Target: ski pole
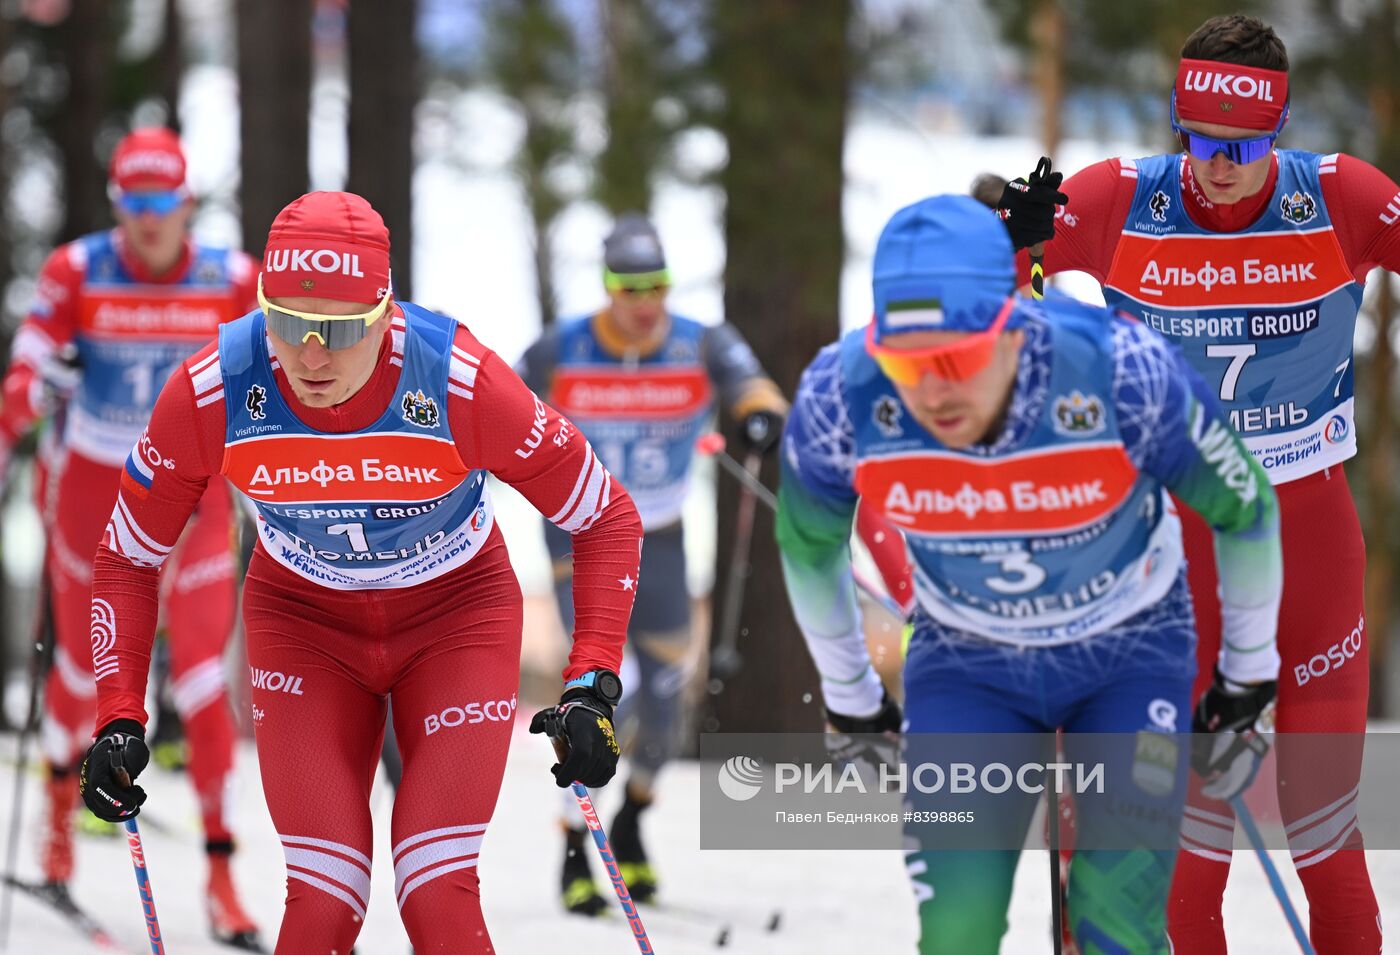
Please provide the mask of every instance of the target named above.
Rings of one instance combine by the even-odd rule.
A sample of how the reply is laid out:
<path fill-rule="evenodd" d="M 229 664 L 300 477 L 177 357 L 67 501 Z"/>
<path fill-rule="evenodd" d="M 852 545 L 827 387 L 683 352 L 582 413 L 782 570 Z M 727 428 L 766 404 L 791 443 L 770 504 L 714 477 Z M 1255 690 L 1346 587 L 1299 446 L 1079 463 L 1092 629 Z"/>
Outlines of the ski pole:
<path fill-rule="evenodd" d="M 744 593 L 750 570 L 750 553 L 755 513 L 755 496 L 754 485 L 763 486 L 757 480 L 762 461 L 760 453 L 751 452 L 744 458 L 743 469 L 754 481 L 741 483 L 736 522 L 736 527 L 721 619 L 720 638 L 711 655 L 710 666 L 711 673 L 720 680 L 728 680 L 738 672 L 742 663 L 737 646 Z"/>
<path fill-rule="evenodd" d="M 164 955 L 163 939 L 156 911 L 149 872 L 146 864 L 141 837 L 136 819 L 132 817 L 123 822 L 139 894 L 141 898 L 145 922 L 152 955 Z M 118 782 L 125 787 L 131 786 L 130 777 L 123 764 L 122 752 L 115 748 L 111 754 L 111 765 Z"/>
<path fill-rule="evenodd" d="M 1059 797 L 1060 799 L 1058 775 L 1054 785 L 1046 790 L 1048 827 L 1047 833 L 1050 867 L 1053 955 L 1063 955 L 1063 945 L 1062 902 L 1064 889 L 1060 879 Z M 1052 760 L 1059 761 L 1060 751 L 1058 732 L 1052 735 L 1050 747 Z"/>
<path fill-rule="evenodd" d="M 1045 242 L 1040 242 L 1031 246 L 1029 251 L 1031 270 L 1031 291 L 1033 300 L 1042 300 L 1044 296 L 1044 258 Z"/>
<path fill-rule="evenodd" d="M 715 458 L 727 472 L 753 491 L 755 498 L 776 514 L 777 500 L 775 495 L 741 464 L 725 451 L 725 437 L 715 431 L 701 437 L 696 443 L 697 450 L 702 454 Z M 905 615 L 893 598 L 853 566 L 852 573 L 856 585 L 870 598 L 883 607 L 898 620 L 905 621 Z"/>
<path fill-rule="evenodd" d="M 587 789 L 581 782 L 574 780 L 570 787 L 575 797 L 603 863 L 638 947 L 641 955 L 654 955 L 654 951 L 635 904 L 622 876 L 614 854 Z M 562 763 L 567 757 L 568 745 L 565 737 L 551 734 L 550 738 L 558 758 Z"/>
<path fill-rule="evenodd" d="M 1261 834 L 1241 794 L 1229 799 L 1229 803 L 1241 824 L 1264 870 L 1270 885 L 1303 955 L 1316 955 L 1311 943 L 1277 870 L 1268 854 Z"/>
<path fill-rule="evenodd" d="M 43 683 L 47 674 L 49 655 L 46 651 L 51 645 L 52 621 L 47 569 L 41 575 L 40 604 L 35 624 L 35 636 L 29 664 L 29 694 L 25 720 L 18 737 L 15 777 L 10 813 L 10 821 L 7 839 L 4 886 L 0 890 L 0 949 L 8 949 L 14 888 L 13 881 L 16 873 L 20 823 L 23 815 L 23 798 L 28 767 L 29 745 L 39 724 Z"/>

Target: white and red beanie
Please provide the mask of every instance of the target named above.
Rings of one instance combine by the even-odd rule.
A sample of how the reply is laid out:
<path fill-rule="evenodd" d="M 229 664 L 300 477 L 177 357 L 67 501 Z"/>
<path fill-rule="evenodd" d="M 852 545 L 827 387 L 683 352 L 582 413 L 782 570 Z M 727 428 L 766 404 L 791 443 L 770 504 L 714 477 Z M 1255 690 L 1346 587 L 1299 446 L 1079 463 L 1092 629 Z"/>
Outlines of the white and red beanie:
<path fill-rule="evenodd" d="M 109 182 L 124 191 L 139 187 L 177 189 L 184 188 L 186 176 L 186 161 L 179 139 L 173 131 L 162 127 L 135 129 L 120 141 L 112 155 L 109 167 Z"/>
<path fill-rule="evenodd" d="M 350 192 L 308 192 L 286 206 L 272 222 L 264 253 L 262 276 L 263 292 L 268 297 L 316 297 L 371 305 L 381 300 L 389 289 L 389 232 L 381 217 L 364 198 Z"/>

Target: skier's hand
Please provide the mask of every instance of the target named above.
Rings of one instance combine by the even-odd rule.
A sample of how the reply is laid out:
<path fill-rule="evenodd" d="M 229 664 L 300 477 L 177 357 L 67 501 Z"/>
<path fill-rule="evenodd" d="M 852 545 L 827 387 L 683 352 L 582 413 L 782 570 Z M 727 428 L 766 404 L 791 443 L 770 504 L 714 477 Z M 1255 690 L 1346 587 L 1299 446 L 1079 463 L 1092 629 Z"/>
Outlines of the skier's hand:
<path fill-rule="evenodd" d="M 855 764 L 860 771 L 877 771 L 880 765 L 894 766 L 898 764 L 903 717 L 899 704 L 885 691 L 878 711 L 870 717 L 852 717 L 826 710 L 828 733 L 825 741 L 828 754 L 837 762 Z"/>
<path fill-rule="evenodd" d="M 145 790 L 133 783 L 149 762 L 149 751 L 144 741 L 142 727 L 133 720 L 119 719 L 111 722 L 100 732 L 81 763 L 79 779 L 80 794 L 91 813 L 106 821 L 116 823 L 137 815 L 147 796 Z"/>
<path fill-rule="evenodd" d="M 744 418 L 742 431 L 743 443 L 748 451 L 760 454 L 764 454 L 774 447 L 780 439 L 784 422 L 783 416 L 775 412 L 767 410 L 759 410 L 750 413 Z"/>
<path fill-rule="evenodd" d="M 1201 792 L 1208 797 L 1224 801 L 1239 795 L 1251 784 L 1269 747 L 1267 739 L 1262 735 L 1273 731 L 1276 681 L 1240 685 L 1225 677 L 1217 667 L 1213 683 L 1197 704 L 1192 721 L 1193 739 L 1192 766 L 1205 782 Z"/>
<path fill-rule="evenodd" d="M 82 360 L 76 347 L 70 343 L 57 350 L 42 363 L 41 376 L 44 392 L 44 404 L 50 410 L 68 401 L 76 390 L 82 379 Z"/>
<path fill-rule="evenodd" d="M 529 733 L 545 733 L 554 743 L 560 761 L 551 767 L 557 786 L 567 788 L 576 780 L 589 787 L 604 786 L 615 774 L 620 753 L 612 722 L 613 707 L 587 687 L 576 687 L 565 692 L 559 704 L 537 712 L 531 720 Z"/>
<path fill-rule="evenodd" d="M 1042 156 L 1035 170 L 1027 177 L 1018 178 L 1007 183 L 996 206 L 997 215 L 1004 220 L 1014 248 L 1018 251 L 1052 239 L 1057 205 L 1068 205 L 1069 197 L 1060 190 L 1064 173 L 1051 170 L 1051 158 Z"/>

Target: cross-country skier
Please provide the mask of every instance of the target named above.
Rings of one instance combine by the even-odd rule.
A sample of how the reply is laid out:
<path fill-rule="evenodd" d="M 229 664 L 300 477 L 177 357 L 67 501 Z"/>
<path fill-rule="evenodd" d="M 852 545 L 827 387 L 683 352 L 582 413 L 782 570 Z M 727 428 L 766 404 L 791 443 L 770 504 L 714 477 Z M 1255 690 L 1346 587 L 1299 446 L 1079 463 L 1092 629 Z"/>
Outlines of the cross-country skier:
<path fill-rule="evenodd" d="M 736 329 L 727 323 L 709 327 L 666 308 L 672 278 L 658 233 L 650 221 L 636 212 L 621 215 L 604 243 L 603 280 L 610 302 L 597 313 L 552 325 L 527 351 L 517 367 L 523 379 L 583 432 L 613 474 L 626 483 L 647 532 L 643 569 L 628 639 L 638 672 L 625 708 L 637 716 L 624 801 L 608 832 L 633 898 L 645 902 L 657 892 L 657 878 L 642 842 L 641 816 L 654 801 L 656 776 L 681 744 L 686 660 L 691 652 L 691 618 L 681 520 L 697 438 L 710 426 L 717 403 L 741 423 L 746 449 L 762 453 L 776 444 L 788 405 Z M 564 907 L 580 914 L 598 914 L 608 905 L 590 874 L 583 819 L 574 811 L 567 813 L 565 858 L 561 878 Z M 554 562 L 557 600 L 566 627 L 572 618 L 570 538 L 548 525 L 545 539 Z"/>
<path fill-rule="evenodd" d="M 1229 650 L 1204 704 L 1222 732 L 1252 729 L 1272 701 L 1278 664 L 1273 637 L 1281 583 L 1275 502 L 1266 478 L 1226 423 L 1218 404 L 1176 353 L 1143 324 L 1065 298 L 1036 303 L 1013 297 L 1015 270 L 1011 241 L 993 212 L 969 197 L 941 196 L 896 212 L 880 236 L 873 263 L 874 321 L 819 352 L 804 374 L 784 433 L 777 531 L 791 603 L 818 670 L 830 725 L 845 733 L 907 733 L 1123 733 L 1184 731 L 1195 667 L 1193 626 L 1176 513 L 1162 489 L 1168 489 L 1215 528 Z M 980 955 L 999 951 L 1017 853 L 915 851 L 907 859 L 922 922 L 920 952 Z M 904 532 L 913 562 L 918 605 L 905 668 L 903 715 L 871 667 L 854 598 L 847 541 L 858 501 L 875 508 Z M 1166 898 L 1174 851 L 1078 853 L 1069 883 L 1075 937 L 1097 939 L 1100 951 L 1166 952 Z M 1024 833 L 1035 798 L 1011 796 L 1005 810 Z M 1242 786 L 1228 759 L 1211 765 L 1210 778 L 1225 788 Z M 1096 824 L 1086 805 L 1080 828 Z"/>
<path fill-rule="evenodd" d="M 83 764 L 83 797 L 95 814 L 115 821 L 135 813 L 147 795 L 113 767 L 117 758 L 133 778 L 146 763 L 144 695 L 159 568 L 208 484 L 222 475 L 258 506 L 258 544 L 248 571 L 243 609 L 252 679 L 251 703 L 265 796 L 284 849 L 289 891 L 276 949 L 280 955 L 350 950 L 366 913 L 372 849 L 369 797 L 390 694 L 404 769 L 391 821 L 396 902 L 416 951 L 494 952 L 480 909 L 477 859 L 501 784 L 515 717 L 523 604 L 484 479 L 489 472 L 510 483 L 572 538 L 575 557 L 575 635 L 560 703 L 535 715 L 530 731 L 562 735 L 568 753 L 552 770 L 557 784 L 605 785 L 619 755 L 610 719 L 621 690 L 616 674 L 638 577 L 642 529 L 631 500 L 574 427 L 545 405 L 463 325 L 393 297 L 389 279 L 389 235 L 379 214 L 353 193 L 315 192 L 292 201 L 274 220 L 266 243 L 256 311 L 222 328 L 218 341 L 185 362 L 166 385 L 131 460 L 97 560 L 93 589 L 93 654 L 98 673 L 98 736 Z"/>
<path fill-rule="evenodd" d="M 1006 193 L 1003 203 L 1019 247 L 1054 236 L 1045 251 L 1045 271 L 1084 270 L 1103 283 L 1105 297 L 1178 346 L 1212 390 L 1275 487 L 1279 501 L 1286 573 L 1279 633 L 1282 674 L 1278 704 L 1278 732 L 1337 734 L 1327 754 L 1279 752 L 1280 798 L 1295 866 L 1308 896 L 1311 940 L 1320 955 L 1364 955 L 1381 951 L 1381 931 L 1355 810 L 1369 687 L 1368 640 L 1363 601 L 1365 559 L 1362 533 L 1342 463 L 1355 454 L 1353 334 L 1366 276 L 1374 267 L 1400 273 L 1400 191 L 1389 177 L 1354 156 L 1274 149 L 1289 115 L 1288 55 L 1271 27 L 1249 16 L 1211 18 L 1186 40 L 1172 97 L 1171 120 L 1183 152 L 1145 158 L 1103 160 L 1063 183 L 1069 202 L 1057 211 L 1035 183 Z M 1228 805 L 1191 794 L 1170 908 L 1171 935 L 1179 951 L 1215 955 L 1227 951 L 1220 907 L 1230 865 L 1234 818 Z M 1193 699 L 1207 688 L 1222 639 L 1217 573 L 1208 527 L 1188 513 L 1182 524 L 1199 627 L 1199 669 Z M 1345 666 L 1320 665 L 1335 646 Z"/>
<path fill-rule="evenodd" d="M 122 470 L 167 378 L 193 353 L 254 301 L 255 266 L 243 253 L 198 243 L 188 233 L 193 201 L 185 181 L 186 163 L 177 136 L 163 128 L 136 129 L 119 143 L 110 162 L 109 192 L 118 226 L 73 241 L 52 252 L 39 275 L 36 301 L 14 340 L 0 414 L 0 462 L 17 439 L 52 410 L 54 392 L 65 393 L 62 431 L 46 441 L 44 519 L 49 533 L 47 569 L 57 642 L 44 693 L 43 744 L 47 767 L 47 807 L 40 865 L 50 893 L 65 895 L 74 869 L 72 829 L 77 790 L 73 770 L 93 736 L 95 692 L 89 636 L 93 555 L 116 498 Z M 235 739 L 221 656 L 233 625 L 235 584 L 230 501 L 226 484 L 217 481 L 199 503 L 197 517 L 180 541 L 161 584 L 171 653 L 174 698 L 191 743 L 189 771 L 199 799 L 209 864 L 207 909 L 215 937 L 244 946 L 256 944 L 256 926 L 241 905 L 229 869 L 234 840 L 225 811 Z M 138 459 L 147 472 L 160 463 Z"/>

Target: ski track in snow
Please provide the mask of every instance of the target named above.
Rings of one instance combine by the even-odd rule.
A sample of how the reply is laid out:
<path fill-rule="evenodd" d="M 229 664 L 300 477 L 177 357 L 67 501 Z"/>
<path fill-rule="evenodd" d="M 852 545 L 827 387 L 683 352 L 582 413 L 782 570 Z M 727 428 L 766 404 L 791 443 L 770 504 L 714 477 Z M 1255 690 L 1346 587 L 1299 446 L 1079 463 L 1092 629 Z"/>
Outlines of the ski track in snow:
<path fill-rule="evenodd" d="M 699 851 L 698 765 L 681 762 L 662 775 L 660 800 L 646 818 L 644 834 L 659 871 L 666 911 L 641 910 L 657 952 L 667 955 L 712 952 L 721 927 L 731 927 L 726 953 L 785 953 L 913 952 L 916 925 L 900 853 L 891 851 Z M 595 921 L 565 915 L 556 891 L 562 843 L 556 823 L 564 799 L 546 770 L 553 759 L 548 746 L 518 723 L 501 796 L 480 860 L 486 918 L 500 954 L 637 951 L 621 913 Z M 150 793 L 153 816 L 142 831 L 167 951 L 173 955 L 217 955 L 230 952 L 208 938 L 203 913 L 204 864 L 194 796 L 185 778 L 152 768 L 140 780 Z M 235 816 L 240 845 L 235 871 L 246 905 L 273 941 L 285 887 L 281 850 L 261 795 L 254 746 L 240 743 Z M 79 838 L 75 898 L 134 953 L 149 951 L 125 839 Z M 1231 955 L 1274 955 L 1294 948 L 1256 859 L 1241 853 L 1225 897 Z M 410 948 L 395 906 L 389 848 L 390 790 L 378 783 L 374 792 L 375 860 L 371 901 L 357 947 L 361 955 L 406 955 Z M 1046 857 L 1027 851 L 1019 866 L 1004 953 L 1050 952 Z M 89 955 L 86 944 L 42 906 L 17 895 L 9 951 L 26 955 Z M 1367 854 L 1386 925 L 1400 925 L 1400 902 L 1383 888 L 1400 877 L 1400 851 L 1372 851 Z M 19 870 L 24 878 L 37 875 L 36 837 L 41 795 L 37 773 L 27 779 Z M 14 738 L 0 738 L 0 785 L 8 817 L 13 778 Z M 1271 853 L 1306 924 L 1306 901 L 1284 851 Z M 609 787 L 598 795 L 605 824 L 610 820 L 621 788 Z M 781 928 L 769 935 L 764 926 L 773 911 L 781 913 Z M 595 877 L 603 875 L 594 855 Z"/>

